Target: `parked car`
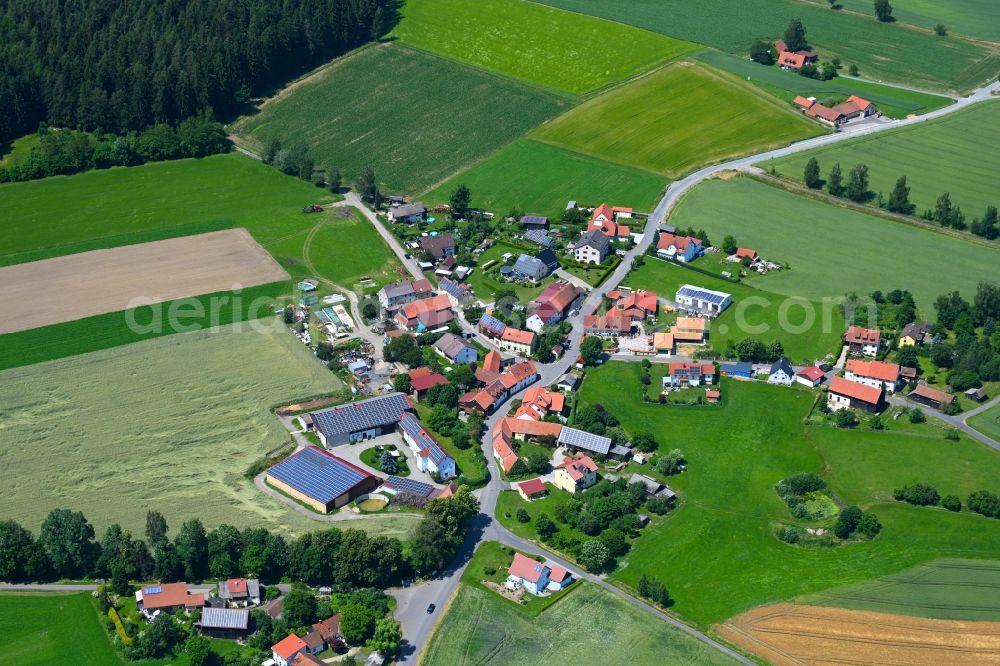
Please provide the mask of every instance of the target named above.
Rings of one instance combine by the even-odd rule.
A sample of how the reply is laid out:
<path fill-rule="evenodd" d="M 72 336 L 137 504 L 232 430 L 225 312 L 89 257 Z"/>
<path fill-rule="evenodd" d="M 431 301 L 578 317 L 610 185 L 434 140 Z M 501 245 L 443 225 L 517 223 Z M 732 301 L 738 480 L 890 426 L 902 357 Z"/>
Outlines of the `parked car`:
<path fill-rule="evenodd" d="M 431 603 L 427 608 L 427 612 L 428 614 L 432 614 L 436 608 L 436 604 Z"/>

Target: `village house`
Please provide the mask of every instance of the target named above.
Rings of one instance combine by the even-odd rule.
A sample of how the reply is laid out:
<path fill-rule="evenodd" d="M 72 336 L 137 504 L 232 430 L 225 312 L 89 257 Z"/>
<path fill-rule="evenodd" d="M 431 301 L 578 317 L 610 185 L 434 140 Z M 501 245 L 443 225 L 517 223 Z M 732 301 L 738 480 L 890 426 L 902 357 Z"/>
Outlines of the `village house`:
<path fill-rule="evenodd" d="M 784 41 L 779 39 L 774 44 L 777 55 L 777 59 L 779 66 L 785 69 L 799 70 L 806 64 L 815 64 L 818 60 L 818 55 L 812 51 L 802 50 L 791 52 Z"/>
<path fill-rule="evenodd" d="M 522 397 L 522 402 L 518 412 L 529 411 L 533 414 L 532 419 L 540 420 L 551 413 L 562 417 L 566 408 L 565 394 L 537 386 L 528 389 Z"/>
<path fill-rule="evenodd" d="M 448 295 L 453 307 L 458 307 L 463 306 L 473 300 L 474 296 L 472 288 L 468 285 L 445 277 L 439 280 L 439 290 Z"/>
<path fill-rule="evenodd" d="M 701 313 L 714 317 L 723 312 L 732 302 L 732 296 L 727 293 L 694 286 L 685 283 L 676 291 L 675 300 L 679 306 L 689 311 Z"/>
<path fill-rule="evenodd" d="M 495 350 L 490 350 L 486 355 L 481 365 L 476 368 L 475 374 L 477 380 L 485 385 L 490 384 L 499 378 L 503 364 L 503 357 Z"/>
<path fill-rule="evenodd" d="M 901 370 L 898 364 L 882 362 L 875 360 L 870 361 L 851 359 L 846 362 L 845 379 L 878 388 L 884 388 L 888 394 L 894 393 L 899 387 L 901 383 Z"/>
<path fill-rule="evenodd" d="M 553 476 L 553 485 L 572 494 L 583 491 L 597 483 L 598 478 L 597 474 L 598 466 L 589 456 L 580 455 L 575 457 L 565 457 L 562 463 L 556 467 Z"/>
<path fill-rule="evenodd" d="M 858 409 L 872 413 L 878 413 L 884 409 L 884 391 L 881 389 L 851 381 L 842 377 L 834 377 L 831 381 L 827 400 L 827 404 L 831 411 L 836 411 L 847 408 Z"/>
<path fill-rule="evenodd" d="M 877 356 L 880 346 L 881 338 L 881 334 L 879 330 L 865 328 L 857 326 L 850 326 L 847 331 L 844 337 L 844 343 L 848 345 L 850 353 L 873 357 Z"/>
<path fill-rule="evenodd" d="M 793 102 L 805 112 L 806 116 L 820 121 L 835 128 L 848 121 L 857 118 L 864 118 L 877 114 L 877 109 L 873 103 L 862 98 L 852 95 L 844 102 L 830 108 L 818 102 L 813 97 L 807 98 L 798 95 Z"/>
<path fill-rule="evenodd" d="M 787 358 L 782 357 L 773 363 L 769 370 L 767 382 L 771 384 L 777 384 L 789 386 L 793 383 L 795 377 L 795 373 L 791 364 Z"/>
<path fill-rule="evenodd" d="M 514 265 L 513 270 L 514 275 L 534 282 L 538 282 L 542 280 L 559 266 L 558 259 L 552 251 L 547 249 L 542 249 L 535 257 L 525 254 L 520 254 Z"/>
<path fill-rule="evenodd" d="M 445 480 L 457 475 L 455 460 L 445 452 L 431 435 L 427 431 L 422 423 L 411 412 L 407 412 L 402 415 L 399 425 L 404 441 L 412 451 L 420 470 L 430 474 L 435 474 Z"/>
<path fill-rule="evenodd" d="M 539 376 L 536 366 L 530 361 L 524 361 L 511 365 L 483 388 L 477 391 L 471 391 L 462 396 L 459 400 L 459 406 L 465 413 L 478 413 L 485 416 L 490 414 L 498 403 L 502 402 L 510 395 L 516 394 L 538 380 Z M 490 360 L 488 354 L 486 360 Z"/>
<path fill-rule="evenodd" d="M 555 241 L 555 239 L 544 230 L 538 229 L 532 229 L 524 232 L 524 239 L 542 247 L 551 248 Z"/>
<path fill-rule="evenodd" d="M 621 311 L 633 321 L 655 317 L 658 310 L 658 299 L 656 294 L 642 289 L 622 294 L 615 304 L 616 308 Z"/>
<path fill-rule="evenodd" d="M 423 398 L 430 389 L 435 385 L 446 384 L 450 382 L 441 374 L 432 372 L 429 367 L 423 366 L 410 370 L 408 374 L 410 381 L 411 390 L 418 401 Z"/>
<path fill-rule="evenodd" d="M 219 583 L 218 596 L 227 606 L 241 608 L 253 605 L 259 605 L 261 601 L 259 579 L 234 578 Z"/>
<path fill-rule="evenodd" d="M 651 349 L 654 354 L 671 355 L 674 353 L 675 345 L 675 339 L 672 332 L 655 332 L 652 337 Z"/>
<path fill-rule="evenodd" d="M 927 321 L 922 323 L 912 322 L 904 326 L 900 334 L 898 347 L 915 346 L 921 346 L 927 343 L 933 343 L 933 325 Z"/>
<path fill-rule="evenodd" d="M 136 591 L 135 596 L 138 611 L 147 617 L 152 617 L 157 611 L 161 611 L 170 613 L 204 607 L 206 603 L 206 593 L 189 591 L 187 583 L 178 582 L 146 586 Z"/>
<path fill-rule="evenodd" d="M 698 317 L 682 317 L 677 318 L 676 322 L 671 328 L 671 334 L 673 338 L 673 342 L 678 345 L 702 345 L 707 342 L 708 334 L 708 320 Z"/>
<path fill-rule="evenodd" d="M 648 497 L 655 498 L 661 498 L 669 500 L 675 499 L 676 494 L 672 489 L 656 480 L 646 475 L 635 473 L 630 477 L 629 482 L 630 486 L 637 483 L 642 484 L 645 489 L 645 493 Z"/>
<path fill-rule="evenodd" d="M 664 258 L 686 263 L 690 262 L 703 255 L 704 250 L 701 240 L 694 237 L 661 232 L 657 241 L 657 254 Z"/>
<path fill-rule="evenodd" d="M 519 553 L 515 553 L 513 560 L 509 568 L 509 574 L 506 585 L 513 589 L 523 587 L 533 594 L 538 595 L 542 594 L 548 586 L 551 569 L 542 563 L 527 557 Z"/>
<path fill-rule="evenodd" d="M 939 410 L 947 405 L 951 405 L 955 400 L 955 396 L 944 391 L 933 388 L 924 383 L 920 383 L 906 396 L 907 399 Z"/>
<path fill-rule="evenodd" d="M 509 443 L 502 438 L 499 433 L 494 435 L 492 444 L 494 457 L 505 473 L 509 473 L 519 458 L 513 450 Z"/>
<path fill-rule="evenodd" d="M 603 233 L 600 229 L 590 229 L 582 234 L 581 237 L 574 247 L 573 251 L 575 261 L 582 263 L 595 264 L 601 264 L 610 252 L 611 248 L 609 237 Z"/>
<path fill-rule="evenodd" d="M 516 484 L 516 488 L 519 495 L 526 501 L 531 501 L 534 499 L 539 498 L 547 494 L 547 490 L 544 482 L 540 479 L 536 478 Z"/>
<path fill-rule="evenodd" d="M 584 318 L 584 336 L 595 336 L 604 338 L 609 337 L 619 337 L 629 335 L 632 329 L 632 321 L 620 311 L 612 310 L 604 315 L 586 315 Z"/>
<path fill-rule="evenodd" d="M 511 353 L 524 357 L 529 357 L 537 348 L 538 343 L 536 334 L 533 331 L 516 329 L 511 327 L 506 327 L 500 337 L 500 346 L 502 350 Z"/>
<path fill-rule="evenodd" d="M 433 344 L 433 349 L 441 356 L 451 363 L 470 363 L 475 362 L 478 358 L 478 351 L 459 336 L 452 333 L 446 333 Z"/>
<path fill-rule="evenodd" d="M 415 202 L 413 203 L 390 207 L 387 213 L 389 222 L 410 224 L 419 222 L 423 220 L 426 213 L 427 209 L 422 202 Z"/>
<path fill-rule="evenodd" d="M 272 646 L 272 659 L 277 666 L 292 666 L 293 662 L 299 654 L 310 652 L 309 647 L 305 641 L 300 637 L 293 633 Z"/>
<path fill-rule="evenodd" d="M 714 382 L 716 373 L 715 365 L 711 363 L 689 362 L 670 362 L 668 366 L 668 374 L 663 377 L 663 389 L 667 391 L 682 388 L 710 385 Z"/>
<path fill-rule="evenodd" d="M 754 374 L 753 369 L 753 365 L 749 362 L 735 362 L 737 363 L 720 364 L 719 369 L 721 376 L 725 376 L 740 379 L 752 379 Z"/>
<path fill-rule="evenodd" d="M 315 430 L 325 448 L 329 448 L 394 432 L 403 413 L 413 408 L 404 393 L 394 393 L 355 402 L 312 413 Z"/>
<path fill-rule="evenodd" d="M 452 256 L 456 253 L 456 246 L 453 236 L 450 232 L 446 232 L 435 235 L 421 236 L 419 240 L 419 244 L 421 249 L 430 253 L 434 260 L 441 261 L 447 257 Z"/>
<path fill-rule="evenodd" d="M 811 388 L 814 388 L 822 382 L 825 378 L 825 373 L 818 367 L 814 366 L 810 366 L 800 371 L 795 374 L 795 381 Z"/>
<path fill-rule="evenodd" d="M 346 647 L 340 628 L 341 613 L 338 613 L 326 619 L 313 624 L 311 628 L 311 633 L 314 632 L 320 635 L 325 645 L 335 650 L 340 650 Z"/>
<path fill-rule="evenodd" d="M 631 208 L 609 206 L 604 202 L 594 210 L 587 230 L 597 230 L 609 238 L 626 239 L 631 236 L 631 228 L 619 224 L 617 220 L 631 218 L 633 212 Z"/>
<path fill-rule="evenodd" d="M 611 438 L 591 433 L 567 426 L 562 426 L 557 439 L 558 443 L 576 452 L 585 452 L 595 453 L 607 456 L 611 448 Z"/>
<path fill-rule="evenodd" d="M 454 318 L 449 297 L 442 294 L 405 304 L 400 308 L 395 317 L 395 321 L 399 328 L 420 333 L 447 325 Z"/>
<path fill-rule="evenodd" d="M 541 332 L 543 326 L 557 323 L 563 319 L 567 313 L 583 294 L 582 290 L 574 286 L 561 282 L 555 282 L 547 287 L 533 302 L 534 310 L 526 323 L 527 328 L 536 332 Z"/>

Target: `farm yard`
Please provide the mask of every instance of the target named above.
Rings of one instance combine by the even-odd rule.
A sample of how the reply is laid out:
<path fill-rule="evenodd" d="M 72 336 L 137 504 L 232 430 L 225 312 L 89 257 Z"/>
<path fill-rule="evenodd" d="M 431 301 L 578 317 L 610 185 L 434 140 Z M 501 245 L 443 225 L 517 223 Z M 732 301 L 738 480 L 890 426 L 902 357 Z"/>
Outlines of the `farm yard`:
<path fill-rule="evenodd" d="M 289 275 L 242 229 L 227 230 L 82 253 L 0 268 L 0 305 L 6 316 L 0 326 L 0 334 L 24 330 L 126 309 L 140 302 L 144 304 L 177 299 L 242 287 L 251 287 L 287 279 Z"/>
<path fill-rule="evenodd" d="M 852 586 L 825 591 L 798 599 L 797 603 L 885 613 L 893 613 L 948 620 L 966 620 L 1000 622 L 1000 598 L 995 591 L 1000 585 L 1000 562 L 987 560 L 951 560 L 945 559 L 932 562 L 892 575 Z"/>
<path fill-rule="evenodd" d="M 495 0 L 485 3 L 468 0 L 409 0 L 402 9 L 403 19 L 391 34 L 405 43 L 506 76 L 573 94 L 587 93 L 634 76 L 659 63 L 698 49 L 696 45 L 618 23 L 575 13 L 561 11 L 523 0 Z"/>
<path fill-rule="evenodd" d="M 757 288 L 755 279 L 737 283 L 688 270 L 681 266 L 648 256 L 641 267 L 631 272 L 622 283 L 636 289 L 645 289 L 672 300 L 678 288 L 686 283 L 731 294 L 734 303 L 710 324 L 709 344 L 721 354 L 730 340 L 734 345 L 748 336 L 768 343 L 777 340 L 781 342 L 787 356 L 795 363 L 811 363 L 839 350 L 841 337 L 846 329 L 843 313 L 837 304 L 811 301 L 795 296 L 784 296 Z M 707 256 L 695 262 L 704 268 L 707 261 L 713 261 L 712 256 Z M 796 328 L 787 331 L 781 326 L 782 318 Z M 761 281 L 761 287 L 769 286 L 770 282 Z"/>
<path fill-rule="evenodd" d="M 652 210 L 667 184 L 665 177 L 642 170 L 611 163 L 578 153 L 528 139 L 521 139 L 510 144 L 485 160 L 460 173 L 422 197 L 427 204 L 445 203 L 458 185 L 465 184 L 472 192 L 472 206 L 502 215 L 513 209 L 558 219 L 568 201 L 591 202 L 595 205 L 605 201 L 643 211 Z"/>
<path fill-rule="evenodd" d="M 681 62 L 666 67 L 595 98 L 537 129 L 531 136 L 536 139 L 606 160 L 676 177 L 696 167 L 786 144 L 823 133 L 822 129 L 746 83 L 697 63 Z"/>
<path fill-rule="evenodd" d="M 920 114 L 952 104 L 951 98 L 861 80 L 839 77 L 826 81 L 808 78 L 783 70 L 779 66 L 764 67 L 742 55 L 735 55 L 711 49 L 701 51 L 695 56 L 698 60 L 731 73 L 772 95 L 791 104 L 796 96 L 815 97 L 819 100 L 842 100 L 851 95 L 858 95 L 875 103 L 879 111 L 892 118 L 904 118 L 911 114 Z"/>
<path fill-rule="evenodd" d="M 888 575 L 943 557 L 990 558 L 1000 549 L 1000 522 L 974 514 L 916 507 L 891 500 L 892 489 L 919 480 L 963 497 L 973 490 L 1000 486 L 995 452 L 964 437 L 955 443 L 944 440 L 940 429 L 929 423 L 906 432 L 881 432 L 803 425 L 802 420 L 811 407 L 814 394 L 804 390 L 723 379 L 721 389 L 727 400 L 711 410 L 642 403 L 638 394 L 640 364 L 611 362 L 590 371 L 579 394 L 583 405 L 599 403 L 618 418 L 626 431 L 645 430 L 660 433 L 661 451 L 681 443 L 688 470 L 670 479 L 670 485 L 685 497 L 685 503 L 666 520 L 646 530 L 611 578 L 635 588 L 641 574 L 662 577 L 676 603 L 672 610 L 706 628 L 754 607 Z M 774 534 L 777 525 L 795 522 L 773 486 L 780 480 L 798 472 L 822 473 L 837 500 L 873 511 L 884 526 L 875 540 L 830 548 L 808 548 L 783 544 Z"/>
<path fill-rule="evenodd" d="M 577 587 L 537 616 L 528 615 L 496 593 L 476 584 L 462 583 L 426 649 L 423 664 L 440 665 L 501 664 L 515 666 L 544 663 L 554 666 L 574 666 L 580 663 L 582 655 L 604 654 L 612 645 L 617 659 L 624 663 L 665 663 L 730 664 L 735 662 L 706 645 L 634 607 L 609 592 L 582 581 Z"/>
<path fill-rule="evenodd" d="M 1000 21 L 997 20 L 996 5 L 992 0 L 908 0 L 893 6 L 893 15 L 898 21 L 926 29 L 931 29 L 939 23 L 945 24 L 949 32 L 992 42 L 1000 42 Z M 846 9 L 867 14 L 871 12 L 871 4 L 863 0 L 839 0 Z"/>
<path fill-rule="evenodd" d="M 779 39 L 790 19 L 800 18 L 807 30 L 807 38 L 823 59 L 840 57 L 845 65 L 857 64 L 863 77 L 891 81 L 931 90 L 965 92 L 993 78 L 1000 59 L 996 47 L 953 38 L 941 38 L 926 30 L 918 30 L 896 23 L 879 23 L 870 14 L 870 3 L 864 16 L 849 12 L 832 12 L 827 3 L 789 0 L 746 0 L 736 3 L 726 0 L 706 0 L 697 4 L 677 0 L 634 0 L 624 5 L 616 0 L 541 0 L 547 5 L 611 19 L 684 40 L 688 40 L 740 55 L 746 54 L 755 39 Z"/>
<path fill-rule="evenodd" d="M 199 516 L 208 528 L 226 521 L 238 526 L 258 526 L 293 534 L 318 527 L 316 522 L 257 490 L 243 475 L 248 466 L 269 451 L 287 445 L 290 437 L 269 409 L 285 402 L 340 391 L 341 383 L 281 326 L 267 330 L 202 332 L 174 336 L 0 373 L 0 404 L 6 406 L 0 462 L 9 479 L 0 491 L 5 517 L 16 517 L 26 527 L 35 531 L 52 508 L 67 507 L 83 511 L 100 535 L 112 521 L 141 534 L 147 509 L 160 510 L 175 529 L 182 521 Z M 355 521 L 350 525 L 400 536 L 412 526 L 412 520 L 404 517 Z M 256 372 L 236 372 L 249 363 Z"/>
<path fill-rule="evenodd" d="M 805 163 L 813 156 L 818 160 L 824 179 L 835 162 L 839 161 L 846 174 L 857 162 L 868 165 L 872 191 L 888 194 L 899 176 L 905 175 L 910 189 L 910 201 L 916 205 L 916 214 L 934 208 L 936 198 L 948 191 L 953 204 L 962 207 L 969 224 L 973 217 L 981 217 L 987 205 L 1000 205 L 1000 193 L 997 188 L 996 175 L 1000 170 L 1000 135 L 994 129 L 1000 125 L 1000 100 L 986 102 L 934 121 L 845 142 L 762 164 L 765 168 L 773 166 L 780 175 L 801 181 Z"/>
<path fill-rule="evenodd" d="M 398 43 L 367 48 L 338 60 L 265 103 L 258 114 L 241 119 L 232 129 L 244 142 L 259 149 L 271 138 L 279 137 L 286 146 L 304 142 L 318 163 L 340 169 L 346 182 L 351 184 L 365 166 L 371 166 L 386 189 L 408 193 L 422 192 L 479 158 L 485 156 L 547 119 L 568 108 L 569 100 L 553 93 L 504 78 Z"/>
<path fill-rule="evenodd" d="M 975 415 L 969 418 L 968 424 L 980 432 L 1000 441 L 1000 404 L 995 406 L 981 413 Z"/>
<path fill-rule="evenodd" d="M 933 620 L 878 613 L 786 604 L 776 604 L 755 609 L 732 619 L 718 628 L 720 635 L 738 646 L 753 652 L 777 666 L 791 666 L 804 663 L 822 663 L 832 659 L 849 663 L 938 664 L 950 666 L 1000 663 L 1000 623 Z"/>
<path fill-rule="evenodd" d="M 718 243 L 727 234 L 732 234 L 741 246 L 753 248 L 763 256 L 787 265 L 791 269 L 760 276 L 752 275 L 744 282 L 770 292 L 812 299 L 843 296 L 853 292 L 864 295 L 876 289 L 889 290 L 897 288 L 910 290 L 923 317 L 934 318 L 933 299 L 947 291 L 958 290 L 971 300 L 979 280 L 1000 280 L 1000 252 L 988 246 L 839 207 L 773 187 L 750 178 L 740 177 L 727 180 L 712 180 L 701 183 L 686 195 L 670 216 L 669 223 L 680 228 L 702 228 Z M 872 271 L 876 266 L 879 283 L 872 283 Z M 748 215 L 747 211 L 767 211 L 763 214 Z M 708 255 L 698 262 L 713 261 Z M 954 265 L 961 265 L 964 270 L 954 271 Z"/>

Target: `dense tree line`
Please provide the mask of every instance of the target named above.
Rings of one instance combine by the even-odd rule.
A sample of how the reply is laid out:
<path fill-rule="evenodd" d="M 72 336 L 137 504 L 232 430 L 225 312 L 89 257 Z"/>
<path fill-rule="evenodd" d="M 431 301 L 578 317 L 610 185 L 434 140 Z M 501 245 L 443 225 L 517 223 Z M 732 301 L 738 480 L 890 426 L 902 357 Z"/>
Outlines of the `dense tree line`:
<path fill-rule="evenodd" d="M 1000 288 L 996 283 L 982 282 L 978 286 L 973 302 L 969 303 L 956 291 L 938 297 L 934 304 L 937 314 L 937 329 L 941 331 L 952 331 L 955 341 L 935 344 L 928 350 L 922 348 L 921 353 L 927 353 L 937 367 L 948 371 L 947 381 L 953 390 L 962 391 L 978 386 L 983 382 L 1000 380 L 1000 332 L 997 325 L 1000 320 Z"/>
<path fill-rule="evenodd" d="M 121 133 L 163 122 L 176 122 L 208 111 L 223 119 L 239 111 L 248 99 L 308 68 L 385 34 L 395 21 L 398 0 L 302 0 L 292 3 L 269 0 L 141 0 L 125 3 L 84 0 L 72 4 L 56 0 L 5 0 L 0 6 L 0 142 L 33 131 L 41 122 L 86 130 Z"/>

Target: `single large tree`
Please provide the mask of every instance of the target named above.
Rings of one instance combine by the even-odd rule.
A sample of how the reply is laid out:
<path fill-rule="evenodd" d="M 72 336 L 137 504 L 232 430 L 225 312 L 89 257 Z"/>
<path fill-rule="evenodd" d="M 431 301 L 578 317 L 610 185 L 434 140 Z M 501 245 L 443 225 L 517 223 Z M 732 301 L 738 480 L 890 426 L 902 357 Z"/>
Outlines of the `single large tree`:
<path fill-rule="evenodd" d="M 757 40 L 752 45 L 749 53 L 751 60 L 764 65 L 772 65 L 775 61 L 774 45 L 769 42 L 761 40 Z"/>
<path fill-rule="evenodd" d="M 369 201 L 377 206 L 379 197 L 379 192 L 375 172 L 370 166 L 366 166 L 362 170 L 356 181 L 356 187 L 360 196 L 365 200 Z"/>
<path fill-rule="evenodd" d="M 469 209 L 471 201 L 471 192 L 466 185 L 460 184 L 453 192 L 449 200 L 450 206 L 450 213 L 453 219 L 457 219 L 464 218 Z"/>
<path fill-rule="evenodd" d="M 282 609 L 282 618 L 286 620 L 289 627 L 299 627 L 308 625 L 316 621 L 318 607 L 316 598 L 306 586 L 296 583 L 284 599 Z"/>
<path fill-rule="evenodd" d="M 807 187 L 811 189 L 820 189 L 823 184 L 820 174 L 820 169 L 819 164 L 816 158 L 812 157 L 807 162 L 804 169 L 804 181 Z"/>
<path fill-rule="evenodd" d="M 888 211 L 904 214 L 911 214 L 915 207 L 909 200 L 910 187 L 907 186 L 907 179 L 905 175 L 899 177 L 890 195 L 887 205 Z"/>
<path fill-rule="evenodd" d="M 874 0 L 874 12 L 879 21 L 886 22 L 890 22 L 893 20 L 892 13 L 893 10 L 889 0 Z"/>
<path fill-rule="evenodd" d="M 51 511 L 42 524 L 38 541 L 45 547 L 57 575 L 62 578 L 79 578 L 90 573 L 96 563 L 100 553 L 100 546 L 94 541 L 95 533 L 93 528 L 81 512 L 74 512 L 68 509 L 56 509 Z"/>
<path fill-rule="evenodd" d="M 193 519 L 184 523 L 181 527 L 174 544 L 186 580 L 190 582 L 198 582 L 207 576 L 209 563 L 207 534 L 203 525 L 199 519 Z"/>
<path fill-rule="evenodd" d="M 166 538 L 168 530 L 168 525 L 164 516 L 159 511 L 151 510 L 147 512 L 146 521 L 145 536 L 150 547 L 154 549 Z"/>
<path fill-rule="evenodd" d="M 827 190 L 831 195 L 840 196 L 843 192 L 843 182 L 842 171 L 839 162 L 834 164 L 831 170 L 826 184 Z"/>
<path fill-rule="evenodd" d="M 784 41 L 788 49 L 793 52 L 807 49 L 808 45 L 806 38 L 806 30 L 803 25 L 801 19 L 795 18 L 790 21 L 786 29 L 784 36 Z"/>
<path fill-rule="evenodd" d="M 936 201 L 933 218 L 943 226 L 951 226 L 954 215 L 954 209 L 950 198 L 950 194 L 946 192 L 941 195 Z"/>
<path fill-rule="evenodd" d="M 592 366 L 596 364 L 603 354 L 603 345 L 599 337 L 589 336 L 582 341 L 580 348 L 580 352 L 583 358 L 585 365 Z"/>
<path fill-rule="evenodd" d="M 850 174 L 846 192 L 848 198 L 856 202 L 862 202 L 867 199 L 869 192 L 869 186 L 868 167 L 863 164 L 857 164 L 852 170 Z"/>
<path fill-rule="evenodd" d="M 1000 228 L 998 228 L 998 211 L 996 206 L 988 206 L 981 221 L 978 219 L 974 220 L 971 226 L 971 231 L 975 234 L 987 239 L 993 240 L 1000 236 Z"/>

